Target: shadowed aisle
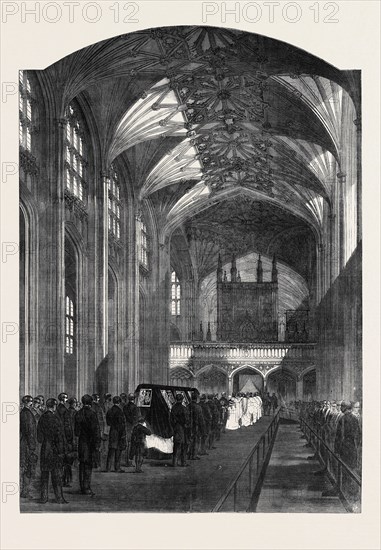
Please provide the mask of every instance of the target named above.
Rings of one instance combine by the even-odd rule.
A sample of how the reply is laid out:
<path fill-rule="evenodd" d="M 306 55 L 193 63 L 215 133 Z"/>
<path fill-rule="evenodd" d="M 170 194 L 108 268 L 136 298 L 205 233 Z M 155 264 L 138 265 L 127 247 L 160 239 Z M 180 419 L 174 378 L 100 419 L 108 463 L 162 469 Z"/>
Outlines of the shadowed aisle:
<path fill-rule="evenodd" d="M 281 421 L 263 483 L 255 511 L 259 513 L 342 513 L 346 510 L 338 497 L 322 497 L 322 492 L 333 487 L 326 475 L 314 475 L 314 472 L 321 470 L 321 464 L 316 460 L 307 460 L 307 457 L 313 455 L 313 450 L 305 446 L 306 440 L 301 437 L 302 433 L 299 429 L 298 424 L 291 421 Z"/>

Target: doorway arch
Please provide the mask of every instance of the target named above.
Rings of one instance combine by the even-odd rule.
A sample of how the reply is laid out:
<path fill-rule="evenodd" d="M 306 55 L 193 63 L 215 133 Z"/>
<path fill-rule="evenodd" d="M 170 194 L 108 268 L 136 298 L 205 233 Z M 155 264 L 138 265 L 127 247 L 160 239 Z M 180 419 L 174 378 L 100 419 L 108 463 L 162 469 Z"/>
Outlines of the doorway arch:
<path fill-rule="evenodd" d="M 248 392 L 262 392 L 264 385 L 264 381 L 262 373 L 254 367 L 245 365 L 236 369 L 231 373 L 230 378 L 230 384 L 229 393 Z"/>
<path fill-rule="evenodd" d="M 312 401 L 316 399 L 316 369 L 313 369 L 304 374 L 303 379 L 303 401 Z"/>
<path fill-rule="evenodd" d="M 270 394 L 275 393 L 281 401 L 288 402 L 296 400 L 297 388 L 296 377 L 290 372 L 284 369 L 280 369 L 270 374 L 267 379 L 267 390 Z"/>
<path fill-rule="evenodd" d="M 226 371 L 222 368 L 212 364 L 207 366 L 203 368 L 197 373 L 196 378 L 196 386 L 200 393 L 211 394 L 226 392 L 228 391 L 228 376 Z"/>

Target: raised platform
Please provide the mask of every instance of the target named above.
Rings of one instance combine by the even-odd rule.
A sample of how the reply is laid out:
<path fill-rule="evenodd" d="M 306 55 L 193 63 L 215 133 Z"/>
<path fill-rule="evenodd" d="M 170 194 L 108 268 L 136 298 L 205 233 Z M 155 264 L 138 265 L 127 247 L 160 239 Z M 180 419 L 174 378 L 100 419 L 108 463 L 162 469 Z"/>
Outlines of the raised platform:
<path fill-rule="evenodd" d="M 253 426 L 222 434 L 220 442 L 216 442 L 216 449 L 208 451 L 210 455 L 201 457 L 201 460 L 189 461 L 189 467 L 185 468 L 180 467 L 172 468 L 169 461 L 147 460 L 143 465 L 143 474 L 135 474 L 133 468 L 124 468 L 125 474 L 109 473 L 102 473 L 98 470 L 93 471 L 92 488 L 96 495 L 92 498 L 79 493 L 78 478 L 78 468 L 73 468 L 73 483 L 71 488 L 64 488 L 64 496 L 70 503 L 63 505 L 55 504 L 51 487 L 49 503 L 42 505 L 38 503 L 38 481 L 34 485 L 33 496 L 36 500 L 21 499 L 20 510 L 27 513 L 42 512 L 210 512 L 238 471 L 251 450 L 267 429 L 273 417 L 265 415 Z"/>

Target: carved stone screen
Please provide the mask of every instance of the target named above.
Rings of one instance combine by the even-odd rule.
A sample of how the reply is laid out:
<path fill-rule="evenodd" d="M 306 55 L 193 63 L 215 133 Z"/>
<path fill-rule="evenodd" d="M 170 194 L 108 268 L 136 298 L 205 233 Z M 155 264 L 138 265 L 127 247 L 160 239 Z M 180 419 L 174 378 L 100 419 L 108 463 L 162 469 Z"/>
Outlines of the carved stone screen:
<path fill-rule="evenodd" d="M 237 282 L 219 282 L 217 286 L 218 314 L 218 328 L 217 337 L 219 341 L 249 342 L 268 341 L 278 341 L 278 333 L 277 317 L 278 287 L 277 283 Z"/>

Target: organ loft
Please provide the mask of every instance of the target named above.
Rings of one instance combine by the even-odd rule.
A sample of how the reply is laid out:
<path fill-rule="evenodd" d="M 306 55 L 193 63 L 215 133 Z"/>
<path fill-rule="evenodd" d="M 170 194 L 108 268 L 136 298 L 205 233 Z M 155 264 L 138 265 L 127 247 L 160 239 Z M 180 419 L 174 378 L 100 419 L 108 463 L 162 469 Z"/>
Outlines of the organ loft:
<path fill-rule="evenodd" d="M 242 281 L 236 266 L 236 258 L 233 254 L 231 265 L 229 281 L 225 270 L 223 273 L 221 256 L 219 254 L 217 272 L 217 340 L 228 342 L 278 342 L 278 273 L 275 255 L 272 262 L 271 280 L 263 281 L 263 270 L 261 256 L 259 255 L 256 268 L 256 282 Z"/>

